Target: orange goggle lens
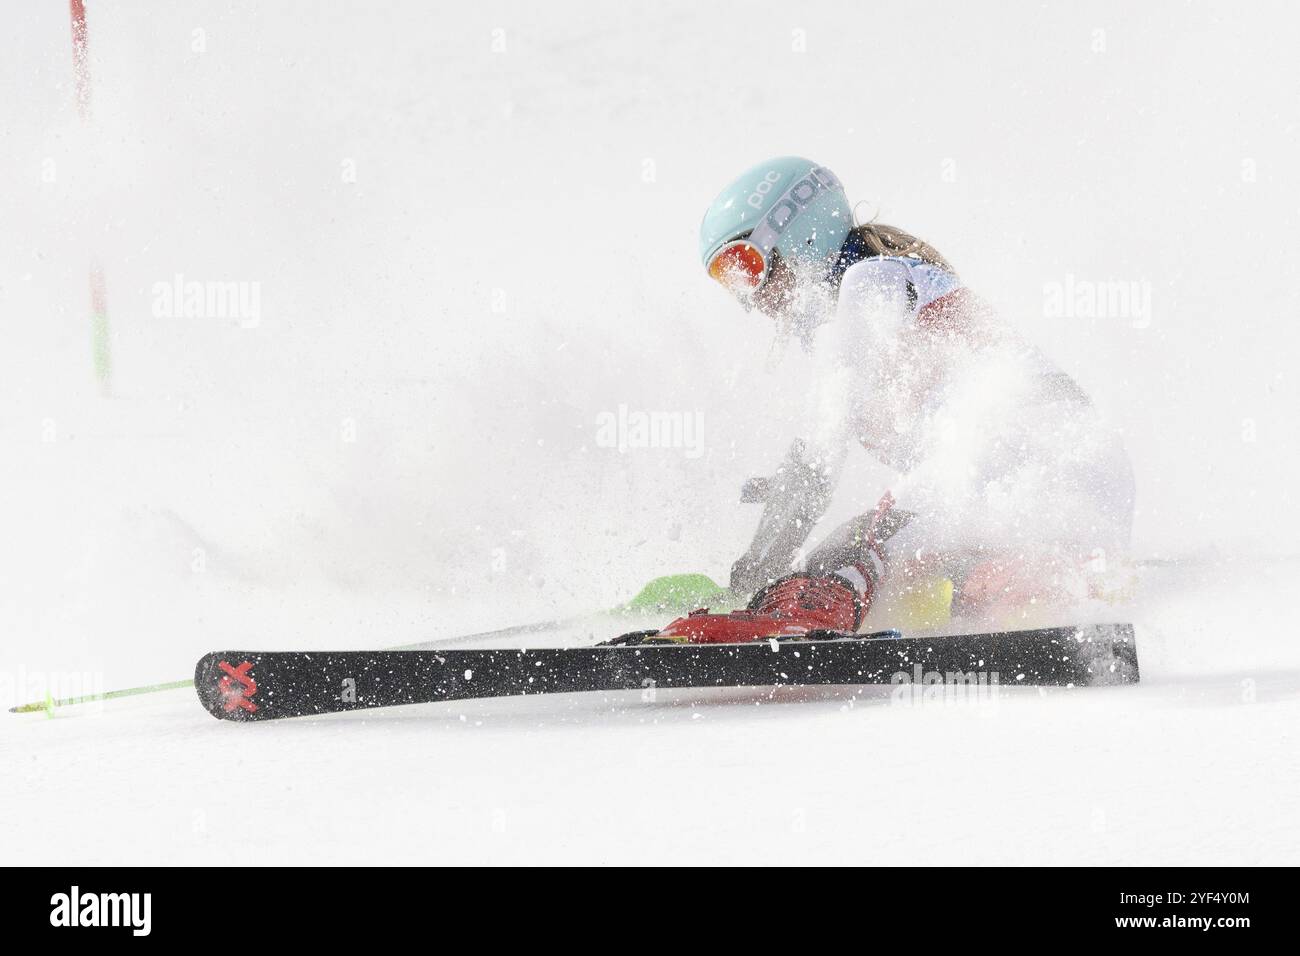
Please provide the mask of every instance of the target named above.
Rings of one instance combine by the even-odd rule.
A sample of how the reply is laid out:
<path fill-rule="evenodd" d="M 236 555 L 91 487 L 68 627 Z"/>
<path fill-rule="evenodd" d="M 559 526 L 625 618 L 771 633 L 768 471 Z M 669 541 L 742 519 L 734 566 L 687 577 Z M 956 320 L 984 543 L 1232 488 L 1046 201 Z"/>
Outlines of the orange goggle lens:
<path fill-rule="evenodd" d="M 729 289 L 736 292 L 749 292 L 757 289 L 766 276 L 767 264 L 762 252 L 754 245 L 742 241 L 725 247 L 715 254 L 708 266 L 709 275 L 714 279 Z"/>

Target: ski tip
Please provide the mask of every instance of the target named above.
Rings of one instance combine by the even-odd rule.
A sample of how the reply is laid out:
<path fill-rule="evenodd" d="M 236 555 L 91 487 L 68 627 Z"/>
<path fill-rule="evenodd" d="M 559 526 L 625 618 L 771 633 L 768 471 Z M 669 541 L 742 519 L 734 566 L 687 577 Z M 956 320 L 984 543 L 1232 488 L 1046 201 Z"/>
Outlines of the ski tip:
<path fill-rule="evenodd" d="M 1079 656 L 1089 674 L 1089 684 L 1098 685 L 1136 684 L 1141 681 L 1135 629 L 1132 623 L 1112 623 L 1076 627 L 1074 638 L 1078 645 Z"/>
<path fill-rule="evenodd" d="M 239 651 L 206 653 L 195 665 L 194 687 L 200 702 L 207 711 L 218 719 L 239 721 L 258 718 L 261 710 L 256 696 L 258 691 L 254 670 L 256 655 Z"/>

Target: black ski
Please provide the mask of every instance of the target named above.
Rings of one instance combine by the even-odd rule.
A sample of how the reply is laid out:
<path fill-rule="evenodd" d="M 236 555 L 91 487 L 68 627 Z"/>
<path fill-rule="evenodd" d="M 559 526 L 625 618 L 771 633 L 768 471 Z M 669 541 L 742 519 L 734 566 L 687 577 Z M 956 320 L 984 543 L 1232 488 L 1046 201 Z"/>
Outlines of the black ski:
<path fill-rule="evenodd" d="M 1135 683 L 1139 677 L 1132 625 L 1112 624 L 927 638 L 864 635 L 810 640 L 777 640 L 744 644 L 691 645 L 639 643 L 570 648 L 304 652 L 223 651 L 206 654 L 196 665 L 195 686 L 202 705 L 218 719 L 263 720 L 408 704 L 515 695 L 658 688 L 799 685 L 860 685 L 939 680 L 1017 685 L 1086 685 Z"/>

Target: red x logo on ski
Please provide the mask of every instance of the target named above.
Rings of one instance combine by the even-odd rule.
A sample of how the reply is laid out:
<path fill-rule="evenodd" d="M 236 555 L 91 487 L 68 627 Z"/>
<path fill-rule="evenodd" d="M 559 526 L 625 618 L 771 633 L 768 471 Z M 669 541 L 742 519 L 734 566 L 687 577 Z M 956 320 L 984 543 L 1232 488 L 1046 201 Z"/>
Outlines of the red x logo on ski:
<path fill-rule="evenodd" d="M 224 700 L 224 710 L 229 713 L 239 708 L 255 713 L 259 707 L 249 699 L 257 692 L 257 685 L 248 672 L 252 666 L 252 662 L 246 661 L 235 667 L 223 660 L 219 662 L 219 666 L 226 674 L 218 680 L 218 686 Z"/>

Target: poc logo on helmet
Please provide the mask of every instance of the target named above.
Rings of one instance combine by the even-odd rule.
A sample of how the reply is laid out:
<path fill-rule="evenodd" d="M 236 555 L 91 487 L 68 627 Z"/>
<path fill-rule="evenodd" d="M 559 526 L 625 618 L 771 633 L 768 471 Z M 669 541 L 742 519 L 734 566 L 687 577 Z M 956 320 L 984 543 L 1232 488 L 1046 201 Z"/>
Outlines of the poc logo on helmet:
<path fill-rule="evenodd" d="M 765 175 L 763 180 L 747 198 L 746 203 L 756 209 L 761 206 L 763 199 L 780 179 L 780 174 L 774 170 L 769 172 Z"/>
<path fill-rule="evenodd" d="M 840 188 L 841 184 L 830 171 L 822 167 L 814 167 L 806 177 L 794 183 L 768 213 L 765 223 L 779 236 L 797 214 L 819 194 L 826 189 Z"/>

